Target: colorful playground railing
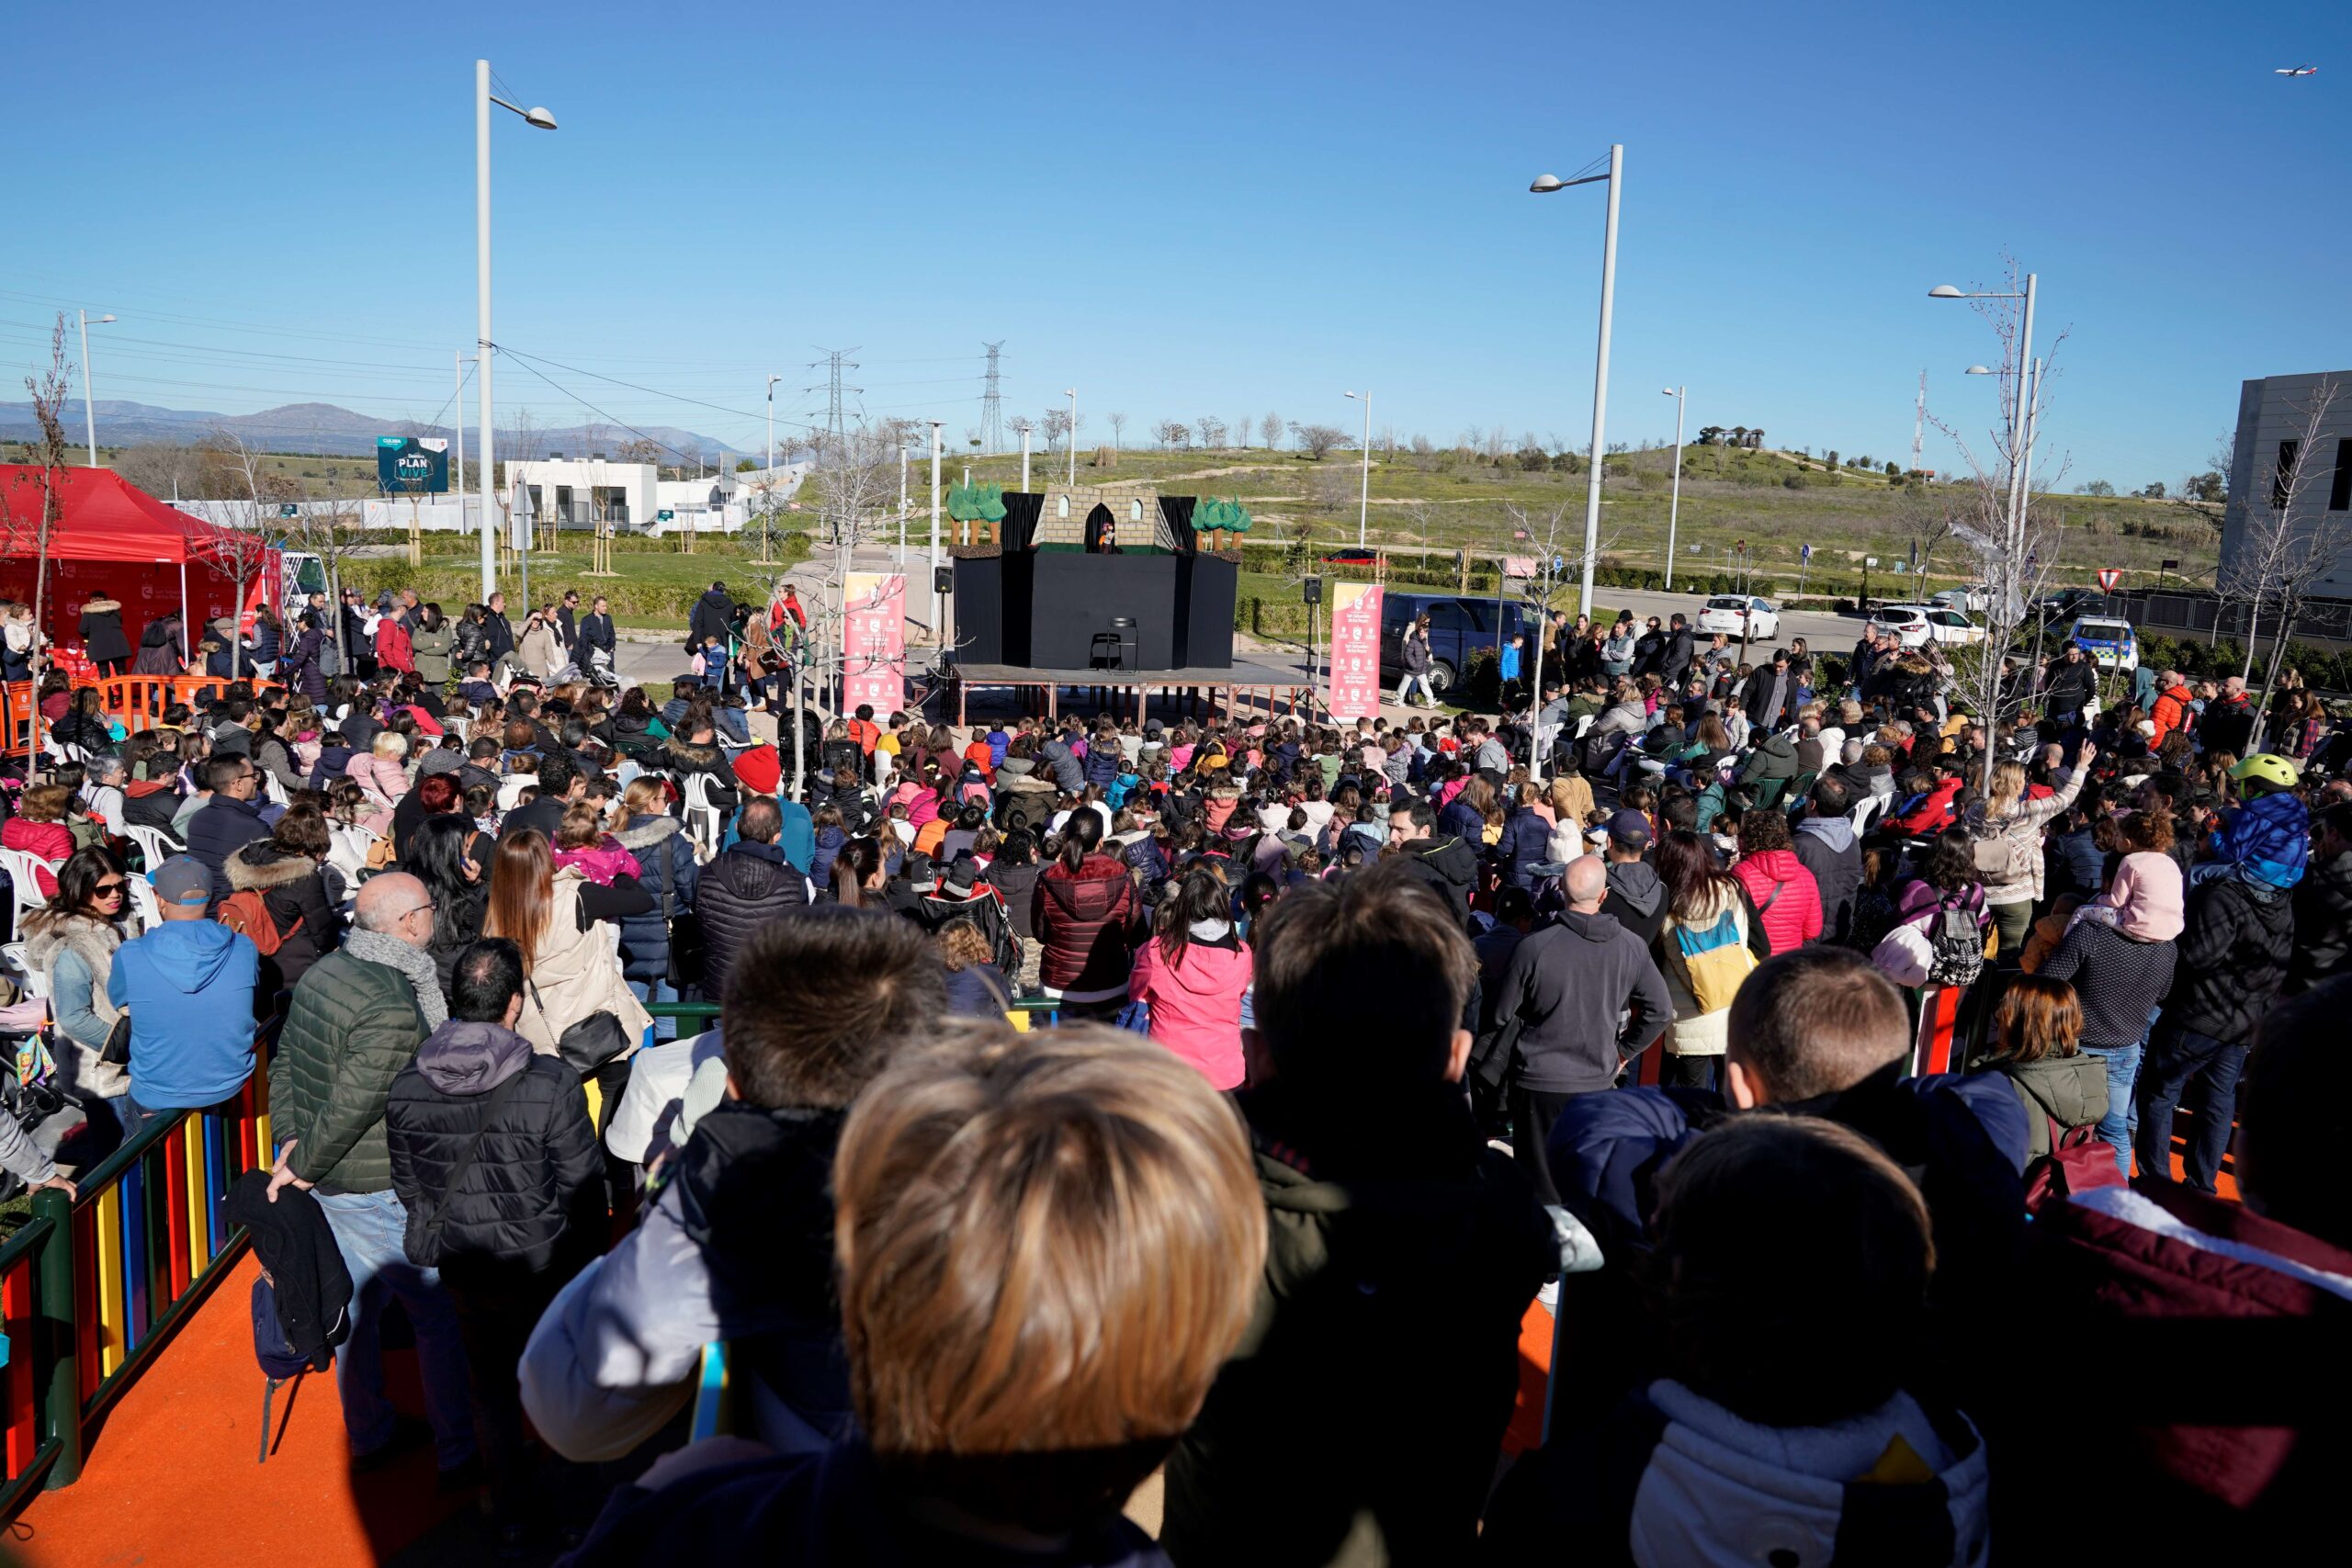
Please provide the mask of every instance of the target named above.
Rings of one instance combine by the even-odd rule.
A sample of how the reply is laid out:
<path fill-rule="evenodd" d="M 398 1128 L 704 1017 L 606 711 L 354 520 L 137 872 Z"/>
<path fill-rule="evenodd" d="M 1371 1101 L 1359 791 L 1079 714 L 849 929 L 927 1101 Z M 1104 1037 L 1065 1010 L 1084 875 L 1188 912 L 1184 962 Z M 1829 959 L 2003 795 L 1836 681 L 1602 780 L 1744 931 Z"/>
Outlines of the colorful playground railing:
<path fill-rule="evenodd" d="M 79 1174 L 75 1199 L 50 1189 L 33 1194 L 33 1218 L 0 1248 L 0 1317 L 6 1337 L 6 1366 L 0 1366 L 0 1420 L 6 1423 L 5 1472 L 0 1474 L 0 1516 L 13 1510 L 37 1483 L 52 1489 L 70 1484 L 81 1474 L 84 1425 L 129 1385 L 243 1246 L 243 1233 L 225 1219 L 226 1196 L 238 1175 L 271 1163 L 266 1078 L 257 1071 L 235 1100 L 216 1109 L 157 1120 L 94 1168 Z"/>

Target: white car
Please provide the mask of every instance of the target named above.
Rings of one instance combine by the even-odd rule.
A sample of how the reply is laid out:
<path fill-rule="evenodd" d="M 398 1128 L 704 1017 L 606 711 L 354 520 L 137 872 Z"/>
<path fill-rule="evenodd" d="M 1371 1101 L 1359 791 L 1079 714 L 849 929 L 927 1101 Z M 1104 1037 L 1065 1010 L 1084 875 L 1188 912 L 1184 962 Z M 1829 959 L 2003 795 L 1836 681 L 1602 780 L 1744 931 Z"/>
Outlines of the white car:
<path fill-rule="evenodd" d="M 1883 604 L 1872 616 L 1871 626 L 1883 634 L 1893 634 L 1902 648 L 1917 648 L 1931 642 L 1943 645 L 1965 646 L 1981 643 L 1985 634 L 1963 614 L 1940 604 Z"/>
<path fill-rule="evenodd" d="M 2140 663 L 2135 630 L 2127 620 L 2103 616 L 2077 616 L 2068 630 L 2067 640 L 2081 644 L 2091 661 L 2100 670 L 2113 670 L 2127 673 L 2136 671 Z"/>
<path fill-rule="evenodd" d="M 1930 605 L 1965 612 L 1984 613 L 1991 608 L 1993 597 L 1990 588 L 1980 585 L 1963 588 L 1945 590 L 1930 596 Z"/>
<path fill-rule="evenodd" d="M 1734 639 L 1746 636 L 1749 640 L 1771 641 L 1777 635 L 1778 611 L 1765 599 L 1737 595 L 1720 595 L 1709 598 L 1695 622 L 1695 631 L 1702 636 L 1722 634 Z"/>

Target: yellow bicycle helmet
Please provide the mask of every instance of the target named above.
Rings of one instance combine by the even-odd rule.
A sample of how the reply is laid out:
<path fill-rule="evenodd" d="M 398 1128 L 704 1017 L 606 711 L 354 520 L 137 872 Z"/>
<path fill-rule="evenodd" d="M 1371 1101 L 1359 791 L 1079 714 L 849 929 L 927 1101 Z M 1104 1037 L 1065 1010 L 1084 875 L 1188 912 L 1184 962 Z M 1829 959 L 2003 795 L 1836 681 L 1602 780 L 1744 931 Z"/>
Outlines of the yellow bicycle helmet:
<path fill-rule="evenodd" d="M 2281 791 L 2292 789 L 2298 781 L 2298 772 L 2290 761 L 2277 754 L 2258 753 L 2245 758 L 2229 769 L 2229 777 L 2241 784 L 2255 784 Z"/>

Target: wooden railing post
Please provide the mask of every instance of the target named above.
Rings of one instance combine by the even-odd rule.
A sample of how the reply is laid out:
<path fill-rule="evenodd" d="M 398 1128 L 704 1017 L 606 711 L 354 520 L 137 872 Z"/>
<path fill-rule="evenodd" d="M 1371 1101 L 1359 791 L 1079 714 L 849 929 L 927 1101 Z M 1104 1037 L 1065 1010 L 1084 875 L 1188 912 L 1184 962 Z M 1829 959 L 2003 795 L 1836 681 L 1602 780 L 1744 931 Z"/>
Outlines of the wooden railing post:
<path fill-rule="evenodd" d="M 39 1279 L 38 1323 L 49 1356 L 47 1386 L 37 1393 L 41 1404 L 40 1427 L 45 1439 L 57 1442 L 57 1450 L 43 1483 L 47 1489 L 59 1489 L 77 1481 L 83 1461 L 82 1398 L 78 1369 L 79 1336 L 75 1305 L 73 1201 L 63 1191 L 46 1188 L 32 1193 L 32 1208 L 37 1218 L 49 1220 L 51 1229 L 40 1246 L 37 1265 Z"/>

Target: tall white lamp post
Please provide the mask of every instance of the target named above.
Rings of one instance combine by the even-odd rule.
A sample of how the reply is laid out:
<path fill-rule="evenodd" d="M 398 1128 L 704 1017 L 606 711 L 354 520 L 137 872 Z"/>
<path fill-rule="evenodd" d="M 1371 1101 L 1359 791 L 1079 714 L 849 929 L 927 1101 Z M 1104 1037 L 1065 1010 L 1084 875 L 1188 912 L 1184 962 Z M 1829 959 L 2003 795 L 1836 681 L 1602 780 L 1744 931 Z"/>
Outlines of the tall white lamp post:
<path fill-rule="evenodd" d="M 1367 535 L 1370 452 L 1371 395 L 1368 389 L 1361 394 L 1351 390 L 1343 393 L 1348 399 L 1361 400 L 1363 411 L 1363 471 L 1360 502 L 1359 547 L 1365 546 Z"/>
<path fill-rule="evenodd" d="M 78 311 L 82 355 L 82 376 L 84 382 L 85 408 L 85 433 L 88 446 L 89 466 L 95 468 L 98 466 L 96 447 L 95 430 L 94 394 L 92 390 L 87 328 L 91 321 L 85 309 Z M 97 318 L 102 324 L 114 322 L 117 318 L 110 312 Z"/>
<path fill-rule="evenodd" d="M 1608 184 L 1603 257 L 1587 513 L 1580 589 L 1580 613 L 1589 616 L 1592 612 L 1604 453 L 1605 415 L 1613 300 L 1614 275 L 1622 177 L 1623 145 L 1610 146 L 1608 173 L 1563 181 L 1552 174 L 1540 176 L 1530 185 L 1532 193 L 1548 194 L 1580 185 L 1603 182 Z"/>
<path fill-rule="evenodd" d="M 931 429 L 931 539 L 929 563 L 932 570 L 933 604 L 931 624 L 935 640 L 943 637 L 944 606 L 942 597 L 937 592 L 937 570 L 941 562 L 942 539 L 941 531 L 941 432 L 944 421 L 929 421 Z"/>
<path fill-rule="evenodd" d="M 1075 487 L 1075 434 L 1078 414 L 1077 395 L 1074 389 L 1069 389 L 1065 393 L 1070 400 L 1070 412 L 1069 427 L 1065 438 L 1069 458 L 1068 483 L 1070 488 Z"/>
<path fill-rule="evenodd" d="M 1929 291 L 1930 298 L 1948 299 L 1988 299 L 2022 300 L 2022 315 L 2015 361 L 2015 378 L 2010 416 L 2010 490 L 2007 516 L 2007 537 L 2005 543 L 2012 551 L 2021 549 L 2026 510 L 2024 494 L 2030 479 L 2026 449 L 2033 374 L 2032 341 L 2038 278 L 2029 272 L 2022 291 L 1963 291 L 1951 285 L 1938 286 Z M 1973 367 L 1971 373 L 1989 373 Z"/>
<path fill-rule="evenodd" d="M 481 451 L 485 504 L 480 544 L 481 591 L 485 604 L 495 588 L 494 508 L 489 499 L 496 494 L 492 347 L 490 131 L 492 105 L 506 108 L 537 129 L 557 130 L 556 118 L 544 107 L 523 108 L 492 94 L 490 62 L 476 60 L 478 359 Z"/>
<path fill-rule="evenodd" d="M 1671 592 L 1676 555 L 1680 463 L 1684 434 L 1685 387 L 1661 389 L 1664 395 L 1674 397 L 1678 403 L 1673 474 L 1669 514 L 1669 531 L 1665 561 L 1664 590 Z"/>

